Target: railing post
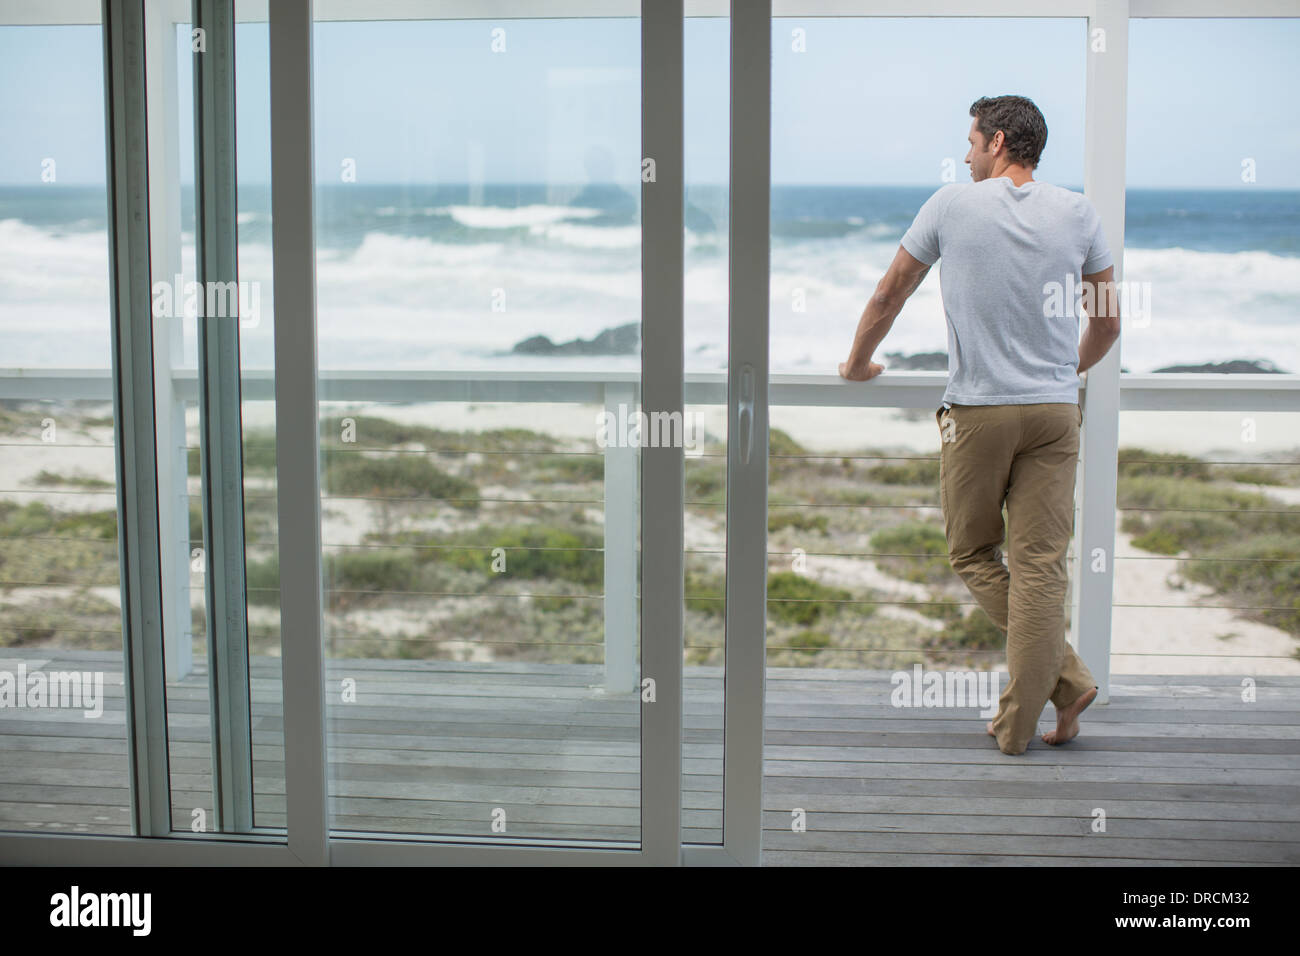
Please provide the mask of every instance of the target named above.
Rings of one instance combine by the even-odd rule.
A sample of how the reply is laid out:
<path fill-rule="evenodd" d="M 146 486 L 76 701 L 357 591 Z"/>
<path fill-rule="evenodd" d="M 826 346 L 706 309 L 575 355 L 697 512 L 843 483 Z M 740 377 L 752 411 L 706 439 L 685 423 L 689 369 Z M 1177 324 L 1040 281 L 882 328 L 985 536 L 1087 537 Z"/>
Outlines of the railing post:
<path fill-rule="evenodd" d="M 1076 566 L 1079 593 L 1075 633 L 1078 651 L 1099 684 L 1099 703 L 1109 699 L 1113 589 L 1115 566 L 1118 430 L 1121 341 L 1087 374 L 1086 409 L 1081 440 L 1082 461 L 1081 516 L 1077 541 L 1080 556 Z M 1109 247 L 1113 250 L 1116 281 L 1122 280 L 1124 229 L 1128 22 L 1129 0 L 1099 0 L 1088 22 L 1087 47 L 1085 157 L 1085 190 L 1101 217 Z"/>
<path fill-rule="evenodd" d="M 621 441 L 608 441 L 604 449 L 604 635 L 605 689 L 610 694 L 634 692 L 638 687 L 636 650 L 638 618 L 637 595 L 637 528 L 639 512 L 638 449 Z M 604 409 L 618 423 L 637 412 L 635 384 L 628 382 L 609 382 L 604 385 Z"/>

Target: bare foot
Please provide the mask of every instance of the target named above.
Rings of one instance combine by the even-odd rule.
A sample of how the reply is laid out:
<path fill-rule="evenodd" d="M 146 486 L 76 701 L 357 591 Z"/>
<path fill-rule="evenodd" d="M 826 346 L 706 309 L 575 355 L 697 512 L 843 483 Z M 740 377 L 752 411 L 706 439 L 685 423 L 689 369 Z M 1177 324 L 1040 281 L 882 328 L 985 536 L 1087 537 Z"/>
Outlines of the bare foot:
<path fill-rule="evenodd" d="M 1057 710 L 1057 724 L 1056 729 L 1043 734 L 1041 738 L 1044 742 L 1050 745 L 1058 745 L 1063 744 L 1074 738 L 1079 732 L 1079 716 L 1093 701 L 1099 692 L 1095 686 L 1082 694 L 1077 700 L 1064 710 Z"/>
<path fill-rule="evenodd" d="M 993 722 L 990 720 L 986 725 L 986 729 L 987 733 L 991 736 L 996 736 L 993 727 Z"/>

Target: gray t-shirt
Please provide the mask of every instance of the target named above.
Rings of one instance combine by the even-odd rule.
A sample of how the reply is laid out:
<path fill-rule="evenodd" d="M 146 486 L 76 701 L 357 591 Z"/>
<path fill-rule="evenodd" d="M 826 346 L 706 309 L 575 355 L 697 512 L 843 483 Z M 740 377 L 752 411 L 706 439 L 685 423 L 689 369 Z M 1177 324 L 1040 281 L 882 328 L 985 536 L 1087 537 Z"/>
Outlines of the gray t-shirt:
<path fill-rule="evenodd" d="M 949 380 L 942 402 L 975 405 L 1077 402 L 1080 276 L 1101 271 L 1113 263 L 1096 209 L 1084 195 L 1045 182 L 1031 181 L 1017 188 L 1006 176 L 943 186 L 925 202 L 900 243 L 908 253 L 929 266 L 942 257 L 939 280 L 948 330 Z"/>

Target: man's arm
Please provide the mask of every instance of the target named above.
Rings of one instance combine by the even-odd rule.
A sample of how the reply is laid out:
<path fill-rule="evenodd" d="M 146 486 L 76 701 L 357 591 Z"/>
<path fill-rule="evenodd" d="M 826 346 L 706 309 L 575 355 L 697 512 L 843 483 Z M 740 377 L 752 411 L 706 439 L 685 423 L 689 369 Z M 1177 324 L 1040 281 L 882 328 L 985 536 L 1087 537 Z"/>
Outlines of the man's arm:
<path fill-rule="evenodd" d="M 1082 276 L 1083 305 L 1089 320 L 1079 345 L 1079 361 L 1077 372 L 1082 374 L 1102 359 L 1120 336 L 1120 317 L 1118 296 L 1114 280 L 1114 267 L 1110 266 L 1099 272 Z"/>
<path fill-rule="evenodd" d="M 888 332 L 907 299 L 919 286 L 928 274 L 930 267 L 914 257 L 900 245 L 897 254 L 883 277 L 878 283 L 862 314 L 848 360 L 839 366 L 840 375 L 849 380 L 866 381 L 880 374 L 884 367 L 870 361 L 871 357 Z"/>

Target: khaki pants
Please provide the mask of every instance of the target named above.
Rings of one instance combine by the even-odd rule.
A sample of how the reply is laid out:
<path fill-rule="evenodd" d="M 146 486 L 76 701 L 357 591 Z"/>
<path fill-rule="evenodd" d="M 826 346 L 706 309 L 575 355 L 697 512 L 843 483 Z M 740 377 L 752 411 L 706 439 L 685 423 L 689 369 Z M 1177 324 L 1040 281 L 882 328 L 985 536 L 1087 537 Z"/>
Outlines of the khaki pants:
<path fill-rule="evenodd" d="M 1065 638 L 1065 603 L 1068 585 L 1067 555 L 1074 522 L 1074 491 L 1082 409 L 1075 402 L 1013 405 L 957 405 L 935 411 L 941 434 L 941 503 L 951 566 L 993 622 L 1006 635 L 1009 683 L 1001 696 L 993 728 L 1002 753 L 1022 754 L 1037 731 L 1038 721 L 1048 699 L 1060 710 L 1096 685 L 1092 675 Z M 1004 536 L 1008 545 L 1008 566 L 1001 561 Z M 1008 517 L 1004 528 L 1002 510 L 1004 501 Z"/>

